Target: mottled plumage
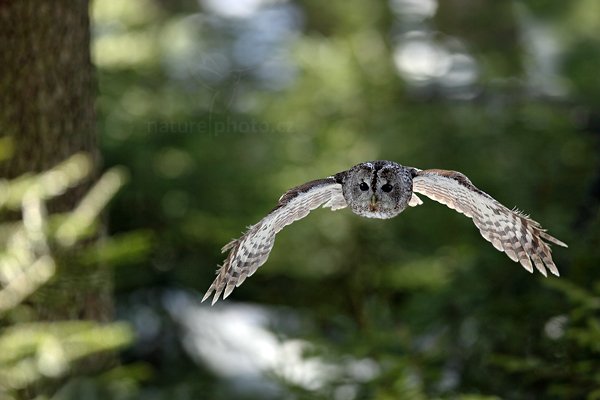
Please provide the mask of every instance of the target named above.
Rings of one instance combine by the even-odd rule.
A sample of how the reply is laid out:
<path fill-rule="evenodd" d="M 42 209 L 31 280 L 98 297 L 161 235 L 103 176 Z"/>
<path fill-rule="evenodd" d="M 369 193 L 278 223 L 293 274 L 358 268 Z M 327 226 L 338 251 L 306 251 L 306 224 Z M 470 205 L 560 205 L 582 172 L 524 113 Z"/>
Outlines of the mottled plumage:
<path fill-rule="evenodd" d="M 383 219 L 395 217 L 409 206 L 417 206 L 423 203 L 415 193 L 421 194 L 471 218 L 484 238 L 493 244 L 495 248 L 506 253 L 513 261 L 521 263 L 525 269 L 533 273 L 533 265 L 546 277 L 546 267 L 555 275 L 560 275 L 551 257 L 551 250 L 547 242 L 566 247 L 566 244 L 546 233 L 540 224 L 517 211 L 509 209 L 473 185 L 466 176 L 458 172 L 434 169 L 424 170 L 402 166 L 392 161 L 375 161 L 358 164 L 350 169 L 324 179 L 312 181 L 289 190 L 280 198 L 278 204 L 269 214 L 256 224 L 251 226 L 240 238 L 232 241 L 223 247 L 222 252 L 230 252 L 217 273 L 217 277 L 204 296 L 202 302 L 214 294 L 213 305 L 221 295 L 225 298 L 249 276 L 265 263 L 273 246 L 276 234 L 287 225 L 306 216 L 312 210 L 322 205 L 335 210 L 347 207 L 360 216 Z"/>

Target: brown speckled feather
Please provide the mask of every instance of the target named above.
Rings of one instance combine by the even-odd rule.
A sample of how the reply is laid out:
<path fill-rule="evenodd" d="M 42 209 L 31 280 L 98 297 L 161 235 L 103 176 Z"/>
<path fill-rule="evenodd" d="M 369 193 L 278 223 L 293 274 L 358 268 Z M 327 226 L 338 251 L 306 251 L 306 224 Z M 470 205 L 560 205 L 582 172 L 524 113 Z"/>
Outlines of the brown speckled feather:
<path fill-rule="evenodd" d="M 518 262 L 529 272 L 533 272 L 533 264 L 546 277 L 546 267 L 555 275 L 560 275 L 552 259 L 551 250 L 547 242 L 566 247 L 566 244 L 548 234 L 541 228 L 540 224 L 517 211 L 508 209 L 486 193 L 475 187 L 467 177 L 459 172 L 434 169 L 417 171 L 413 181 L 413 191 L 422 194 L 455 210 L 471 218 L 484 238 L 493 244 L 495 248 L 506 253 L 513 261 Z"/>
<path fill-rule="evenodd" d="M 230 251 L 227 258 L 217 272 L 217 276 L 201 301 L 208 299 L 214 291 L 213 305 L 223 293 L 223 298 L 228 297 L 235 287 L 241 285 L 246 278 L 254 273 L 259 267 L 265 263 L 274 244 L 276 234 L 286 226 L 308 215 L 310 211 L 322 205 L 335 210 L 346 207 L 346 203 L 342 195 L 342 186 L 333 177 L 312 181 L 289 190 L 280 198 L 277 206 L 264 218 L 256 224 L 249 227 L 247 231 L 238 239 L 233 240 L 222 248 L 222 252 Z"/>

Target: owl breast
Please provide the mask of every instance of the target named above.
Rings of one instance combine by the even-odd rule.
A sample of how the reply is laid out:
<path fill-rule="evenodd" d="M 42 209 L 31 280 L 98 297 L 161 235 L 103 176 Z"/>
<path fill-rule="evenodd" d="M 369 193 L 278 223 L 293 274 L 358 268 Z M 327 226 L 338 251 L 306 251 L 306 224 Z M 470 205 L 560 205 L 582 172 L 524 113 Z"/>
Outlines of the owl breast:
<path fill-rule="evenodd" d="M 412 195 L 412 173 L 410 169 L 393 162 L 382 160 L 358 164 L 338 177 L 342 184 L 343 195 L 349 207 L 354 213 L 367 218 L 387 219 L 397 216 L 406 208 Z"/>

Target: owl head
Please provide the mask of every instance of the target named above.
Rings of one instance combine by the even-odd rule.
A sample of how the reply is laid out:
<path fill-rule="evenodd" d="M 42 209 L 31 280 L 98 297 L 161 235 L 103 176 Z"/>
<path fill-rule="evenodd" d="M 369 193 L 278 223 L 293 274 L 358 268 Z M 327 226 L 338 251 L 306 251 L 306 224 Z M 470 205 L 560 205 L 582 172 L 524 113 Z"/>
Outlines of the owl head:
<path fill-rule="evenodd" d="M 412 181 L 413 175 L 412 170 L 390 161 L 373 161 L 356 165 L 347 171 L 336 175 L 336 179 L 342 184 L 343 195 L 348 205 L 353 212 L 363 217 L 385 219 L 394 217 L 403 211 L 407 206 L 412 194 Z"/>

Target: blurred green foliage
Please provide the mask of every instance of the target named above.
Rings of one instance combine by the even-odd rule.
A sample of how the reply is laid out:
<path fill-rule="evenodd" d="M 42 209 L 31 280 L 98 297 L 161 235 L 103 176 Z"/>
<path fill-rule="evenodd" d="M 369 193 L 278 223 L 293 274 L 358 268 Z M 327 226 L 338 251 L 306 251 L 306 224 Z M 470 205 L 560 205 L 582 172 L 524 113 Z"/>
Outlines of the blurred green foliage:
<path fill-rule="evenodd" d="M 105 165 L 125 165 L 132 178 L 114 200 L 109 216 L 110 238 L 102 249 L 79 257 L 83 265 L 99 258 L 129 263 L 115 270 L 117 316 L 134 327 L 138 340 L 121 355 L 122 366 L 102 376 L 68 381 L 57 396 L 62 399 L 88 397 L 177 399 L 275 398 L 298 399 L 477 399 L 600 398 L 600 215 L 599 123 L 600 17 L 597 0 L 491 2 L 391 0 L 387 2 L 341 1 L 126 1 L 96 0 L 93 7 L 94 59 L 98 69 L 100 124 Z M 469 220 L 430 200 L 390 221 L 366 220 L 346 211 L 317 210 L 281 233 L 267 264 L 232 294 L 231 303 L 254 303 L 301 320 L 293 330 L 270 326 L 281 344 L 294 338 L 311 344 L 305 360 L 321 360 L 336 371 L 350 359 L 374 362 L 376 372 L 361 380 L 350 373 L 321 373 L 322 385 L 304 385 L 286 377 L 286 364 L 266 375 L 279 389 L 258 391 L 247 381 L 236 381 L 204 358 L 195 356 L 184 318 L 175 318 L 181 306 L 168 306 L 171 294 L 185 291 L 199 298 L 212 281 L 222 245 L 264 216 L 286 189 L 372 159 L 390 159 L 411 167 L 462 170 L 476 185 L 510 207 L 517 205 L 571 247 L 554 252 L 561 279 L 529 274 L 483 240 Z M 227 309 L 215 307 L 210 312 L 217 315 Z"/>
<path fill-rule="evenodd" d="M 280 233 L 268 263 L 233 294 L 232 300 L 287 308 L 311 322 L 307 328 L 295 333 L 317 346 L 319 355 L 337 364 L 344 356 L 369 357 L 381 367 L 380 374 L 364 383 L 332 380 L 318 391 L 289 386 L 285 398 L 388 399 L 597 398 L 600 385 L 598 347 L 599 250 L 599 118 L 597 81 L 600 19 L 596 2 L 478 2 L 465 9 L 463 2 L 357 1 L 239 2 L 163 2 L 147 0 L 120 4 L 95 1 L 95 60 L 99 68 L 103 143 L 107 164 L 127 165 L 134 178 L 117 199 L 111 214 L 111 230 L 119 232 L 142 227 L 158 234 L 153 256 L 138 269 L 119 269 L 116 284 L 124 311 L 136 308 L 133 292 L 158 294 L 173 288 L 192 290 L 200 296 L 212 279 L 221 246 L 264 215 L 288 187 L 343 170 L 367 159 L 391 159 L 412 167 L 457 169 L 508 206 L 517 205 L 571 246 L 554 254 L 563 276 L 559 279 L 528 275 L 481 239 L 469 220 L 431 201 L 390 221 L 370 221 L 348 213 L 319 210 Z M 149 380 L 143 388 L 157 394 L 184 387 L 190 398 L 240 398 L 224 389 L 228 381 L 200 363 L 195 377 Z M 146 359 L 163 378 L 167 370 L 190 368 L 184 354 L 165 360 L 157 337 L 154 351 L 132 351 L 132 360 Z M 161 333 L 174 329 L 159 302 L 151 306 L 162 319 Z"/>
<path fill-rule="evenodd" d="M 127 323 L 104 323 L 88 321 L 43 321 L 40 309 L 52 302 L 62 301 L 66 296 L 43 292 L 42 287 L 59 280 L 58 275 L 64 274 L 67 263 L 72 268 L 83 269 L 82 273 L 92 275 L 91 269 L 84 269 L 85 264 L 67 258 L 77 244 L 77 254 L 90 261 L 94 269 L 98 268 L 98 257 L 94 257 L 97 249 L 92 245 L 83 246 L 79 244 L 96 235 L 98 216 L 108 201 L 126 180 L 122 169 L 114 168 L 103 174 L 75 209 L 65 214 L 48 214 L 46 203 L 78 184 L 89 175 L 91 163 L 87 155 L 77 154 L 50 170 L 37 174 L 30 174 L 1 182 L 0 209 L 4 214 L 19 212 L 21 220 L 0 223 L 0 328 L 0 397 L 9 399 L 24 398 L 36 388 L 52 387 L 55 382 L 77 373 L 83 361 L 92 355 L 107 354 L 130 344 L 134 334 Z M 10 139 L 4 139 L 0 144 L 0 153 L 11 157 Z M 85 288 L 75 282 L 64 286 L 60 289 L 72 292 Z M 102 249 L 104 259 L 110 258 L 111 248 L 105 245 Z"/>

